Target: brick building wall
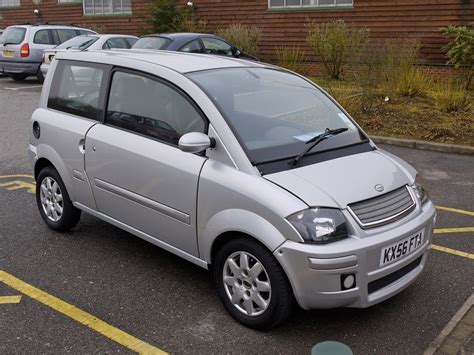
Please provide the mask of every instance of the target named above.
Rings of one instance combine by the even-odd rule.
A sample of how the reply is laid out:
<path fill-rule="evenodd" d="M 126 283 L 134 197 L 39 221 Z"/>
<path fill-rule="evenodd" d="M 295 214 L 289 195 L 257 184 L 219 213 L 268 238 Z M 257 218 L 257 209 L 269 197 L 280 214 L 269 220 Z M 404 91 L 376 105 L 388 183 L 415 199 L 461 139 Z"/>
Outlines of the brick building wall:
<path fill-rule="evenodd" d="M 474 25 L 474 0 L 355 0 L 352 8 L 337 9 L 287 10 L 268 10 L 268 0 L 196 0 L 198 17 L 208 21 L 210 32 L 221 26 L 236 22 L 257 26 L 262 29 L 260 48 L 263 56 L 272 54 L 276 46 L 299 44 L 306 48 L 305 38 L 307 33 L 305 24 L 308 19 L 320 22 L 342 19 L 351 25 L 370 28 L 372 37 L 376 39 L 391 38 L 418 38 L 421 42 L 424 62 L 428 64 L 444 64 L 446 60 L 442 48 L 446 41 L 438 28 L 451 24 L 460 25 Z M 43 21 L 72 23 L 102 30 L 109 33 L 139 34 L 144 27 L 143 15 L 146 15 L 147 0 L 132 0 L 132 15 L 98 16 L 84 16 L 82 3 L 58 4 L 57 0 L 43 0 L 40 8 Z M 0 8 L 3 19 L 0 23 L 0 27 L 37 20 L 33 13 L 35 6 L 31 0 L 21 0 L 21 7 L 13 8 Z M 178 0 L 184 5 L 188 0 Z"/>

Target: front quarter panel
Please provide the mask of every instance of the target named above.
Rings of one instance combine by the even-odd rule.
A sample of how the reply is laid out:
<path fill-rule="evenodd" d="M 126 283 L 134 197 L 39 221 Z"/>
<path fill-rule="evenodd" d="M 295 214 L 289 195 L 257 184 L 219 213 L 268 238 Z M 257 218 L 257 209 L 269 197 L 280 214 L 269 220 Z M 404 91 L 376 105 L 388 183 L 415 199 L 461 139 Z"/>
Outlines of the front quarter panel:
<path fill-rule="evenodd" d="M 302 241 L 296 231 L 285 221 L 284 217 L 308 207 L 305 203 L 293 195 L 274 184 L 258 176 L 247 174 L 218 161 L 208 160 L 202 169 L 199 186 L 198 197 L 198 237 L 200 258 L 212 264 L 211 248 L 217 237 L 226 232 L 234 232 L 247 234 L 264 244 L 270 251 L 274 250 L 286 240 Z"/>

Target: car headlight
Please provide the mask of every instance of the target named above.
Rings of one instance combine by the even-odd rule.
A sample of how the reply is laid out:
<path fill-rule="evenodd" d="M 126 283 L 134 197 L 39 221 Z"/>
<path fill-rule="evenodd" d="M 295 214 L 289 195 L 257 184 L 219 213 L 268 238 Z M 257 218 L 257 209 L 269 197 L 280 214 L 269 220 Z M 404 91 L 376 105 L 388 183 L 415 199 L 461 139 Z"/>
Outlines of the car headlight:
<path fill-rule="evenodd" d="M 415 181 L 411 186 L 416 196 L 419 200 L 421 204 L 424 204 L 427 200 L 428 202 L 428 197 L 429 197 L 427 192 L 424 188 L 423 186 L 421 177 L 417 174 Z"/>
<path fill-rule="evenodd" d="M 299 233 L 306 243 L 323 244 L 328 243 L 348 237 L 348 233 L 345 219 L 341 211 L 337 209 L 329 208 L 316 207 L 299 212 L 287 217 L 287 219 Z"/>

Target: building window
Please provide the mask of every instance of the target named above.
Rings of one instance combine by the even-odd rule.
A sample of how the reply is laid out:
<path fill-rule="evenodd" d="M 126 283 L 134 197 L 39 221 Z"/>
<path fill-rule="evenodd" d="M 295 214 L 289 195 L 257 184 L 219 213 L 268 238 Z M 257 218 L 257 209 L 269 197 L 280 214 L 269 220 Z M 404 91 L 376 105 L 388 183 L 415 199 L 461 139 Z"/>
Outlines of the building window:
<path fill-rule="evenodd" d="M 58 3 L 61 4 L 77 3 L 82 4 L 83 1 L 81 0 L 57 0 Z"/>
<path fill-rule="evenodd" d="M 269 8 L 294 8 L 317 7 L 328 7 L 349 6 L 353 6 L 353 0 L 269 0 Z"/>
<path fill-rule="evenodd" d="M 131 0 L 84 0 L 83 5 L 85 15 L 106 15 L 127 14 L 132 14 L 131 4 Z"/>
<path fill-rule="evenodd" d="M 0 0 L 0 7 L 19 7 L 20 5 L 20 0 Z"/>

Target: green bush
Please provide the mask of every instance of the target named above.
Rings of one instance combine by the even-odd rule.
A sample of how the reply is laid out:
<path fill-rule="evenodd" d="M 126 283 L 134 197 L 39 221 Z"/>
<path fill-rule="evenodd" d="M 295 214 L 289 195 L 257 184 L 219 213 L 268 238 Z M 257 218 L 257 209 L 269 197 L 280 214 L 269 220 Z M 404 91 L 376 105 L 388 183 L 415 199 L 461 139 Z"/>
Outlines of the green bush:
<path fill-rule="evenodd" d="M 148 8 L 148 14 L 145 18 L 145 21 L 149 28 L 143 32 L 166 33 L 171 32 L 205 32 L 207 27 L 207 22 L 198 18 L 196 11 L 197 7 L 195 2 L 189 2 L 183 5 L 176 0 L 152 0 Z"/>
<path fill-rule="evenodd" d="M 415 40 L 399 39 L 390 39 L 385 41 L 382 55 L 381 64 L 383 69 L 384 89 L 386 95 L 417 96 L 422 96 L 428 91 L 431 85 L 431 79 L 418 66 L 419 51 L 421 46 L 419 41 Z"/>
<path fill-rule="evenodd" d="M 309 32 L 306 38 L 307 42 L 314 52 L 317 58 L 322 64 L 327 75 L 332 78 L 338 80 L 342 78 L 345 65 L 357 63 L 364 52 L 369 42 L 369 31 L 364 28 L 359 28 L 350 27 L 342 20 L 332 22 L 322 23 L 309 22 L 307 25 Z"/>
<path fill-rule="evenodd" d="M 461 76 L 464 77 L 465 83 L 465 88 L 468 89 L 474 75 L 474 31 L 464 26 L 450 26 L 441 29 L 443 33 L 452 38 L 452 39 L 445 48 L 447 51 L 447 55 L 449 59 L 448 64 L 452 64 L 457 69 L 461 71 Z"/>
<path fill-rule="evenodd" d="M 306 74 L 306 68 L 305 66 L 306 62 L 306 56 L 304 50 L 299 46 L 294 45 L 290 47 L 276 47 L 275 54 L 276 52 L 276 57 L 277 65 L 300 74 Z"/>
<path fill-rule="evenodd" d="M 243 25 L 239 23 L 235 23 L 223 28 L 218 29 L 217 34 L 230 42 L 246 53 L 251 55 L 256 56 L 258 52 L 258 47 L 261 35 L 261 30 L 257 27 L 253 26 L 249 26 Z"/>

